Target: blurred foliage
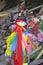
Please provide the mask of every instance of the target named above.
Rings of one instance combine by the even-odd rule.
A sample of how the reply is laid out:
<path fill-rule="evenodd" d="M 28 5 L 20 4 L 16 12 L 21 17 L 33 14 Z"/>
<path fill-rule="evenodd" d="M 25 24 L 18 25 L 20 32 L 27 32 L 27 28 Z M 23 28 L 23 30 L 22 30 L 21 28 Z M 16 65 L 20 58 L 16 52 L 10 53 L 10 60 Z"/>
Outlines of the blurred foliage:
<path fill-rule="evenodd" d="M 43 0 L 8 0 L 7 4 L 1 11 L 9 9 L 17 5 L 18 4 L 19 4 L 24 1 L 26 2 L 26 4 L 28 7 L 30 9 L 39 5 L 43 4 Z"/>
<path fill-rule="evenodd" d="M 25 0 L 27 5 L 29 9 L 37 6 L 43 4 L 43 0 Z"/>

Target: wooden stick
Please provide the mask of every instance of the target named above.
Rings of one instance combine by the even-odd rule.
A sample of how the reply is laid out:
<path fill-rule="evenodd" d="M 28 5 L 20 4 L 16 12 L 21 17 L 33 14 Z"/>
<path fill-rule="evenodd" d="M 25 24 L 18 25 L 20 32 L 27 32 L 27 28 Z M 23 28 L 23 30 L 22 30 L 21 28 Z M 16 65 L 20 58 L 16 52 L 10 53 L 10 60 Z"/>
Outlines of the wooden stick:
<path fill-rule="evenodd" d="M 39 59 L 41 60 L 37 60 L 30 63 L 29 65 L 37 65 L 43 62 L 43 59 Z"/>
<path fill-rule="evenodd" d="M 25 31 L 27 30 L 22 26 L 22 27 L 24 30 Z"/>
<path fill-rule="evenodd" d="M 37 60 L 42 56 L 43 52 L 43 50 L 41 50 L 41 51 L 38 56 L 37 56 L 35 60 Z"/>
<path fill-rule="evenodd" d="M 28 65 L 29 65 L 30 61 L 30 54 L 28 52 Z"/>
<path fill-rule="evenodd" d="M 33 53 L 32 51 L 31 55 L 38 51 L 39 50 L 43 49 L 42 48 L 42 46 L 38 47 L 37 49 L 33 50 Z"/>

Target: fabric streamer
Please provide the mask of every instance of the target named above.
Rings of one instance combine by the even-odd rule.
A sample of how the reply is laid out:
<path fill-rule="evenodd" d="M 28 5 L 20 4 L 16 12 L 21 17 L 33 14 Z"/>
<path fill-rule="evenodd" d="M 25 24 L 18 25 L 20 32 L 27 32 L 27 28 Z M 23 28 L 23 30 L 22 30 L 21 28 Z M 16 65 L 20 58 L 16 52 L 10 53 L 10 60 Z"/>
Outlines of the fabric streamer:
<path fill-rule="evenodd" d="M 18 65 L 23 65 L 23 61 L 22 54 L 22 28 L 18 27 L 17 27 L 16 31 L 18 32 L 18 51 L 17 49 L 18 53 L 18 58 L 17 59 Z M 16 60 L 14 55 L 14 62 Z M 16 63 L 13 65 L 17 65 L 17 63 Z"/>
<path fill-rule="evenodd" d="M 22 55 L 24 60 L 24 56 L 26 55 L 26 53 L 24 49 L 23 44 L 22 47 Z"/>
<path fill-rule="evenodd" d="M 33 49 L 34 49 L 38 47 L 37 45 L 32 42 L 32 39 L 33 35 L 31 33 L 26 35 L 29 37 L 29 41 L 28 39 L 29 46 L 30 44 Z"/>
<path fill-rule="evenodd" d="M 9 56 L 11 56 L 14 51 L 14 65 L 23 65 L 23 57 L 22 52 L 23 54 L 24 50 L 22 47 L 22 35 L 23 33 L 26 29 L 25 28 L 27 24 L 26 19 L 25 19 L 20 16 L 19 15 L 19 20 L 17 17 L 16 23 L 16 27 L 15 25 L 14 31 L 8 38 L 6 42 L 7 42 L 7 47 L 6 54 Z M 13 27 L 12 28 L 13 30 Z"/>
<path fill-rule="evenodd" d="M 6 41 L 7 45 L 7 47 L 9 47 L 12 39 L 12 38 L 18 33 L 15 32 L 11 33 L 11 34 Z"/>
<path fill-rule="evenodd" d="M 10 47 L 12 38 L 18 33 L 14 32 L 8 37 L 8 39 L 6 41 L 7 45 L 7 49 L 6 50 L 5 55 L 11 56 L 12 55 L 12 51 L 10 51 Z"/>
<path fill-rule="evenodd" d="M 26 40 L 22 37 L 23 40 L 27 50 L 27 52 L 32 52 L 32 47 L 29 47 L 27 44 Z"/>
<path fill-rule="evenodd" d="M 38 34 L 38 41 L 42 42 L 43 40 L 43 36 L 41 32 Z"/>
<path fill-rule="evenodd" d="M 12 56 L 12 52 L 8 49 L 7 48 L 5 55 L 6 56 L 10 56 L 11 57 Z"/>
<path fill-rule="evenodd" d="M 18 35 L 17 34 L 13 37 L 15 38 L 12 38 L 11 44 L 12 43 L 10 46 L 10 51 L 15 52 L 17 48 L 17 47 Z"/>

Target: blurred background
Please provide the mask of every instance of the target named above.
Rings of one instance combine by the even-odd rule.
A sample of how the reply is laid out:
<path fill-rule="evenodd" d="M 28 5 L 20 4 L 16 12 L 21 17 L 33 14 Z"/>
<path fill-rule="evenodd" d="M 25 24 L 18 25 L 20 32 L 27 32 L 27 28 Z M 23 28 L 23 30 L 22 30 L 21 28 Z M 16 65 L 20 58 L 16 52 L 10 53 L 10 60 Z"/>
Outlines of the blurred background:
<path fill-rule="evenodd" d="M 37 15 L 38 19 L 40 19 L 40 21 L 43 21 L 43 0 L 0 0 L 0 65 L 6 65 L 6 63 L 4 59 L 5 59 L 4 54 L 5 54 L 6 46 L 6 40 L 12 31 L 9 30 L 9 27 L 14 24 L 15 24 L 16 19 L 17 19 L 19 11 L 18 13 L 18 11 L 19 7 L 22 2 L 25 2 L 26 6 L 26 8 L 24 12 L 24 16 L 26 16 L 27 21 L 30 20 L 31 17 L 31 19 L 34 18 L 34 15 Z M 41 57 L 41 61 L 43 61 L 43 54 Z M 43 23 L 42 25 L 42 31 L 43 29 Z M 12 63 L 13 65 L 13 60 Z M 39 54 L 38 52 L 37 54 Z M 41 50 L 42 50 L 42 49 L 41 48 Z M 39 60 L 39 62 L 40 62 L 40 61 Z M 36 63 L 37 63 L 37 62 L 36 61 Z M 30 65 L 31 65 L 31 64 L 30 63 Z M 35 64 L 34 63 L 34 65 L 35 65 Z M 42 63 L 42 65 L 43 65 L 43 64 Z"/>

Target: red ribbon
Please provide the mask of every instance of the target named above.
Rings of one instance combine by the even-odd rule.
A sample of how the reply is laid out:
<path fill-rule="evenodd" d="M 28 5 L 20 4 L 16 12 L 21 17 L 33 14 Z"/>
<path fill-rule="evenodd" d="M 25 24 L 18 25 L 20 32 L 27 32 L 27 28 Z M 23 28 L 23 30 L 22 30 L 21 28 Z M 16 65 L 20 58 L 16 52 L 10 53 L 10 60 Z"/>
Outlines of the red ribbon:
<path fill-rule="evenodd" d="M 17 53 L 18 51 L 17 55 L 18 53 L 17 58 L 16 60 L 16 54 L 14 54 L 14 65 L 23 65 L 22 54 L 22 28 L 18 26 L 17 26 L 16 30 L 18 33 L 18 46 Z"/>
<path fill-rule="evenodd" d="M 16 24 L 18 22 L 26 22 L 26 20 L 16 20 Z"/>

